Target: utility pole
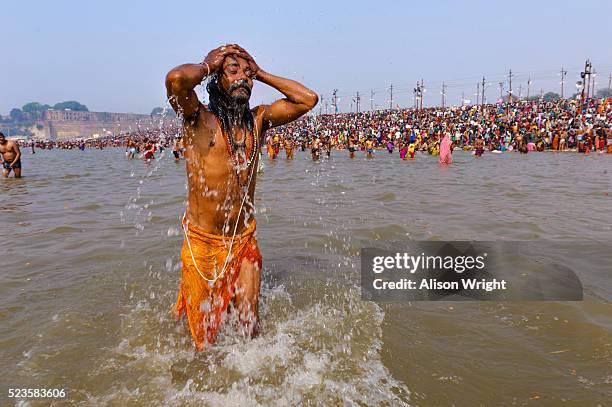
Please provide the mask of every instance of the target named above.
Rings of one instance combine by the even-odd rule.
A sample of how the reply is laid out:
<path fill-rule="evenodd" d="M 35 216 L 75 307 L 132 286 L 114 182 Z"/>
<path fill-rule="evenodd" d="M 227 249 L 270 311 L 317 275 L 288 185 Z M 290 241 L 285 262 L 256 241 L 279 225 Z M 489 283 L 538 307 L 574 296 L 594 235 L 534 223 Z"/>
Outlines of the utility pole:
<path fill-rule="evenodd" d="M 520 100 L 522 97 L 522 84 L 520 84 L 519 87 L 519 95 L 518 99 Z"/>
<path fill-rule="evenodd" d="M 586 99 L 588 99 L 590 92 L 590 73 L 589 71 L 589 75 L 585 77 L 586 95 Z"/>
<path fill-rule="evenodd" d="M 419 81 L 417 81 L 416 86 L 413 90 L 415 98 L 415 106 L 417 110 L 422 109 L 423 109 L 423 94 L 424 92 L 423 79 L 421 79 L 421 83 L 419 85 Z M 419 101 L 420 103 L 420 108 L 419 105 Z"/>
<path fill-rule="evenodd" d="M 373 111 L 373 107 L 374 95 L 374 90 L 371 90 L 370 95 L 370 99 L 371 111 Z"/>
<path fill-rule="evenodd" d="M 444 110 L 445 106 L 445 101 L 446 91 L 446 87 L 444 82 L 442 82 L 442 93 L 441 91 L 442 99 L 442 107 Z"/>
<path fill-rule="evenodd" d="M 509 71 L 509 97 L 508 99 L 509 103 L 512 103 L 513 99 L 512 86 L 512 79 L 513 75 L 511 69 Z"/>
<path fill-rule="evenodd" d="M 321 94 L 319 106 L 319 115 L 323 114 L 322 113 L 323 106 L 324 102 L 325 98 L 324 100 L 324 96 L 325 95 Z"/>
<path fill-rule="evenodd" d="M 461 102 L 461 106 L 463 106 L 465 102 L 464 92 L 462 92 Z"/>
<path fill-rule="evenodd" d="M 567 73 L 567 72 L 562 66 L 560 74 L 561 76 L 561 99 L 565 98 L 564 97 L 564 79 Z"/>
<path fill-rule="evenodd" d="M 390 88 L 390 110 L 394 109 L 393 108 L 393 86 L 391 83 Z"/>
<path fill-rule="evenodd" d="M 359 113 L 360 109 L 360 96 L 358 90 L 356 93 L 356 100 L 355 98 L 356 106 L 356 112 Z"/>
<path fill-rule="evenodd" d="M 609 78 L 608 87 L 607 96 L 608 98 L 612 96 L 611 92 L 612 78 L 612 72 L 610 75 L 609 73 Z"/>
<path fill-rule="evenodd" d="M 591 98 L 594 98 L 596 95 L 595 83 L 595 79 L 597 75 L 597 72 L 594 70 L 592 70 L 591 77 L 592 78 L 591 83 L 592 83 L 591 88 Z"/>
<path fill-rule="evenodd" d="M 338 110 L 337 105 L 337 95 L 338 89 L 334 89 L 332 94 L 333 94 L 332 102 L 333 104 L 334 110 L 334 114 L 335 116 Z"/>
<path fill-rule="evenodd" d="M 530 93 L 530 86 L 532 81 L 531 80 L 530 75 L 527 82 L 527 99 L 529 99 Z"/>
<path fill-rule="evenodd" d="M 482 82 L 482 86 L 481 88 L 482 92 L 481 103 L 482 107 L 484 107 L 485 101 L 485 77 L 483 76 Z"/>
<path fill-rule="evenodd" d="M 583 79 L 582 84 L 581 100 L 581 104 L 582 106 L 587 98 L 588 100 L 588 82 L 590 78 L 590 74 L 591 64 L 588 58 L 585 62 L 585 68 L 583 72 L 581 72 L 581 78 Z M 586 89 L 586 93 L 585 95 L 585 91 Z"/>
<path fill-rule="evenodd" d="M 500 90 L 500 98 L 503 102 L 503 82 L 499 82 Z"/>
<path fill-rule="evenodd" d="M 420 108 L 422 111 L 423 107 L 423 96 L 424 90 L 423 79 L 421 79 L 420 96 Z"/>

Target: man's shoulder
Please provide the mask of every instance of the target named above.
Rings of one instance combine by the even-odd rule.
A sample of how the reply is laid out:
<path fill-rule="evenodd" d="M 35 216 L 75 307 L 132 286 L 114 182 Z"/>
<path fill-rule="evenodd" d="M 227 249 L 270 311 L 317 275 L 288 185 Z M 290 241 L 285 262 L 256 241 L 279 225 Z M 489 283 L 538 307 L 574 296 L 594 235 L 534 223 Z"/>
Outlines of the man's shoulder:
<path fill-rule="evenodd" d="M 185 119 L 184 125 L 190 125 L 195 127 L 199 127 L 199 123 L 203 122 L 207 123 L 212 121 L 215 117 L 214 113 L 209 109 L 207 105 L 200 103 L 200 107 L 196 113 L 191 117 L 189 119 Z M 213 122 L 216 123 L 216 121 Z"/>
<path fill-rule="evenodd" d="M 266 127 L 265 128 L 263 118 L 264 120 L 264 115 L 267 105 L 258 105 L 258 106 L 251 108 L 251 112 L 258 128 L 263 128 L 264 131 L 261 132 L 262 135 L 266 133 L 264 132 L 272 127 Z"/>
<path fill-rule="evenodd" d="M 259 105 L 250 109 L 252 114 L 256 117 L 263 113 L 265 111 L 266 107 L 266 105 Z"/>

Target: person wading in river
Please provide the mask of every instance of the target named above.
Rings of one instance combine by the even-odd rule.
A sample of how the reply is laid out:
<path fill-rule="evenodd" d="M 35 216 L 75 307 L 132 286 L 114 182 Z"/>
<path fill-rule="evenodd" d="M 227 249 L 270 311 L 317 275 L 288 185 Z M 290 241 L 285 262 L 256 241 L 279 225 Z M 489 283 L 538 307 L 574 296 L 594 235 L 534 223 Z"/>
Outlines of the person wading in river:
<path fill-rule="evenodd" d="M 183 222 L 185 237 L 181 254 L 183 265 L 180 287 L 174 313 L 177 320 L 186 312 L 190 329 L 198 352 L 214 340 L 223 316 L 231 300 L 246 335 L 253 336 L 257 334 L 259 326 L 258 302 L 262 261 L 255 237 L 256 222 L 253 215 L 258 155 L 266 130 L 291 122 L 311 110 L 318 103 L 318 97 L 313 91 L 294 81 L 273 75 L 261 69 L 250 55 L 240 46 L 233 44 L 211 50 L 202 63 L 180 65 L 167 73 L 166 84 L 169 101 L 176 112 L 182 116 L 188 186 L 188 200 Z M 255 79 L 281 92 L 286 97 L 268 105 L 261 105 L 251 109 L 248 104 Z M 195 89 L 206 77 L 210 103 L 207 107 L 198 100 Z"/>
<path fill-rule="evenodd" d="M 1 162 L 3 171 L 3 175 L 6 179 L 13 170 L 15 178 L 21 178 L 21 153 L 18 145 L 16 141 L 11 140 L 7 140 L 4 134 L 0 131 L 0 155 L 2 158 Z"/>

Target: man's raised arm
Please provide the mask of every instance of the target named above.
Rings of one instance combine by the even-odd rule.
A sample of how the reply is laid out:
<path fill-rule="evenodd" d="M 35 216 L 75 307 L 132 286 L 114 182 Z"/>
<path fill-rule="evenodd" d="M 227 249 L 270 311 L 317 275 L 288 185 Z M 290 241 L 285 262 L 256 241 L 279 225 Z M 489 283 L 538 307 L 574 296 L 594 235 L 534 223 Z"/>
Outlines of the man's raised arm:
<path fill-rule="evenodd" d="M 257 74 L 257 79 L 281 92 L 285 97 L 265 107 L 263 119 L 264 125 L 264 130 L 291 122 L 295 120 L 314 108 L 318 102 L 318 97 L 316 93 L 295 81 L 273 75 L 261 70 Z"/>
<path fill-rule="evenodd" d="M 180 65 L 172 69 L 166 76 L 166 82 L 167 96 L 171 105 L 176 113 L 186 118 L 192 117 L 198 110 L 200 102 L 194 89 L 198 85 L 203 81 L 205 77 L 217 71 L 221 66 L 226 55 L 235 54 L 240 52 L 235 45 L 226 45 L 210 51 L 202 63 L 196 64 L 186 64 Z"/>
<path fill-rule="evenodd" d="M 205 64 L 183 64 L 172 69 L 166 76 L 166 82 L 167 96 L 170 103 L 175 112 L 185 118 L 191 117 L 198 111 L 199 101 L 196 93 L 194 89 L 198 84 L 200 84 L 207 74 L 207 69 Z"/>
<path fill-rule="evenodd" d="M 314 108 L 318 102 L 318 95 L 298 82 L 288 79 L 276 76 L 264 71 L 258 66 L 251 55 L 242 48 L 238 46 L 240 50 L 239 56 L 247 59 L 251 65 L 251 69 L 257 80 L 274 88 L 283 94 L 285 98 L 276 101 L 270 105 L 263 106 L 265 110 L 263 118 L 264 130 L 285 124 L 295 120 Z"/>

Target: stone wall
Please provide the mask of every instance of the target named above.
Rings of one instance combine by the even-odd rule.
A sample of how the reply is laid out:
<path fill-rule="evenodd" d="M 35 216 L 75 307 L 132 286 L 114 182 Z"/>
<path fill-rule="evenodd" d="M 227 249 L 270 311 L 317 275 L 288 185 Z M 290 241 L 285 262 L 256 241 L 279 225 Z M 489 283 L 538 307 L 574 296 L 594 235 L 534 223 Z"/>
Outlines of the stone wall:
<path fill-rule="evenodd" d="M 56 140 L 80 138 L 90 138 L 97 135 L 101 137 L 107 135 L 116 134 L 159 127 L 158 120 L 153 119 L 150 115 L 123 113 L 91 112 L 85 112 L 65 110 L 49 110 L 44 113 L 43 120 L 37 124 L 43 125 L 43 130 L 37 133 L 37 138 Z"/>

